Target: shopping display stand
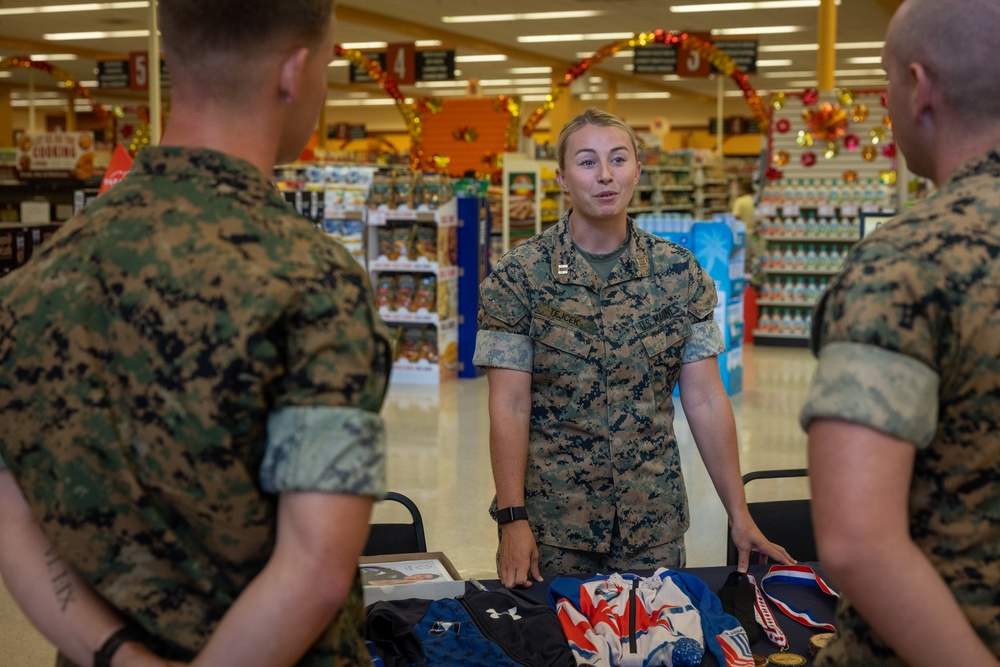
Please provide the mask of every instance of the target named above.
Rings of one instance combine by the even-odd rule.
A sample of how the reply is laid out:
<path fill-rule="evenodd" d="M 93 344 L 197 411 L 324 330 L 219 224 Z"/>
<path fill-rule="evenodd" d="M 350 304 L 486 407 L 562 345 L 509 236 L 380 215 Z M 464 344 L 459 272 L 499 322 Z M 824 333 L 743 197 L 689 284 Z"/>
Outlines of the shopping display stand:
<path fill-rule="evenodd" d="M 722 333 L 725 345 L 725 352 L 719 356 L 720 375 L 728 395 L 735 395 L 743 390 L 743 303 L 744 283 L 745 225 L 730 215 L 717 215 L 712 221 L 696 222 L 673 229 L 647 228 L 653 234 L 690 249 L 703 268 L 715 282 L 717 294 L 717 305 L 713 316 Z"/>

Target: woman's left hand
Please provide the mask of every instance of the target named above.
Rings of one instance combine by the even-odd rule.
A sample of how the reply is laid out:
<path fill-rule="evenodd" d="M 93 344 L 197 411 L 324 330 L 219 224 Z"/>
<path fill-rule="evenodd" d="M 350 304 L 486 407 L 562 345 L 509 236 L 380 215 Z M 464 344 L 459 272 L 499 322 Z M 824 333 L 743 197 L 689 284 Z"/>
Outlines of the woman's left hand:
<path fill-rule="evenodd" d="M 733 523 L 731 527 L 731 535 L 738 552 L 738 571 L 746 572 L 749 565 L 751 552 L 756 552 L 764 555 L 780 564 L 789 565 L 798 562 L 790 556 L 783 547 L 769 541 L 761 532 L 752 519 L 748 517 L 741 524 Z"/>

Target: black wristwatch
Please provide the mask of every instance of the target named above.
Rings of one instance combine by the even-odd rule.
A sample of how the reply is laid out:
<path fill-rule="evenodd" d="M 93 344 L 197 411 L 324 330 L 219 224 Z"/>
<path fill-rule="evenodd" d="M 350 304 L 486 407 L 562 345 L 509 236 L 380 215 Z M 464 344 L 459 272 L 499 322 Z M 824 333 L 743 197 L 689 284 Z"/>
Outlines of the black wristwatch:
<path fill-rule="evenodd" d="M 94 654 L 94 667 L 109 667 L 112 657 L 121 646 L 123 644 L 130 641 L 142 641 L 144 636 L 143 632 L 134 626 L 127 625 L 114 632 Z"/>
<path fill-rule="evenodd" d="M 528 520 L 528 515 L 525 507 L 520 506 L 497 509 L 496 514 L 496 522 L 501 525 L 520 520 Z"/>

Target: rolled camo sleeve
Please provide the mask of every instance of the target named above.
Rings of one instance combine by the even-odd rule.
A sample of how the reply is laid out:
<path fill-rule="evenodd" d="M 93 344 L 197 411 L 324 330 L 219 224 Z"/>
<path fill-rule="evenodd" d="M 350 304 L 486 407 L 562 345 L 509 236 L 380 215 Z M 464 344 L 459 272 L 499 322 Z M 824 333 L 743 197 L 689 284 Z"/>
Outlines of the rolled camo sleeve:
<path fill-rule="evenodd" d="M 513 262 L 508 262 L 492 273 L 482 284 L 480 290 L 480 307 L 478 317 L 479 328 L 473 360 L 474 365 L 481 368 L 502 368 L 529 372 L 533 371 L 533 342 L 528 333 L 530 325 L 528 302 L 521 287 L 527 281 L 520 266 Z"/>
<path fill-rule="evenodd" d="M 937 427 L 939 376 L 928 366 L 915 358 L 869 344 L 850 342 L 838 342 L 825 345 L 819 353 L 819 363 L 813 383 L 800 416 L 801 426 L 807 430 L 811 420 L 819 418 L 835 418 L 857 423 L 924 448 L 932 441 Z"/>
<path fill-rule="evenodd" d="M 686 308 L 692 320 L 691 334 L 685 342 L 682 364 L 687 364 L 723 354 L 725 350 L 724 338 L 714 317 L 718 299 L 714 282 L 692 256 L 693 271 L 692 280 L 692 295 Z"/>
<path fill-rule="evenodd" d="M 261 486 L 266 492 L 312 491 L 384 497 L 387 489 L 386 472 L 386 438 L 383 420 L 379 415 L 359 408 L 314 406 L 284 408 L 271 414 L 268 420 L 268 436 L 265 454 L 260 471 Z"/>

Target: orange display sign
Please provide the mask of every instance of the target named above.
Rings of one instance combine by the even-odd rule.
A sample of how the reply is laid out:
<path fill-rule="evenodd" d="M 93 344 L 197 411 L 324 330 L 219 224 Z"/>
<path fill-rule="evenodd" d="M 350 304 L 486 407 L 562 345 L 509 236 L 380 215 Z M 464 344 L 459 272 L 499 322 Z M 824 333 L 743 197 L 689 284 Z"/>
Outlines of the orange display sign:
<path fill-rule="evenodd" d="M 470 170 L 480 173 L 488 172 L 495 168 L 496 156 L 508 150 L 506 144 L 511 116 L 505 104 L 500 104 L 493 98 L 444 98 L 440 112 L 425 114 L 423 121 L 423 168 L 431 170 L 441 170 L 453 176 L 460 176 Z"/>

